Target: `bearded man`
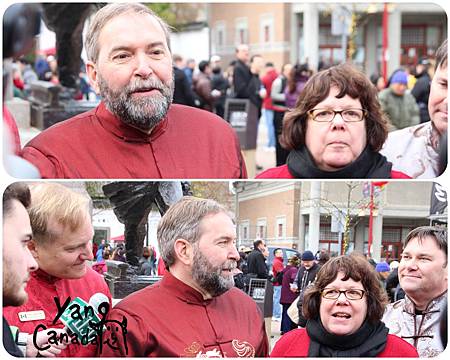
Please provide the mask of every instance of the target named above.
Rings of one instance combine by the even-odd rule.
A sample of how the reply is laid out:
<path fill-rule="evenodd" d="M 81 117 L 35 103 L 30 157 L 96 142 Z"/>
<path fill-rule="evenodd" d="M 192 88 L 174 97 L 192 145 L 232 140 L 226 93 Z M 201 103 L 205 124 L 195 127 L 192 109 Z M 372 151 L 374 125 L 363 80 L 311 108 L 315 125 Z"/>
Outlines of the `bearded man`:
<path fill-rule="evenodd" d="M 23 157 L 36 165 L 44 178 L 174 178 L 180 179 L 197 178 L 246 178 L 247 174 L 236 135 L 227 122 L 211 113 L 190 107 L 172 104 L 174 88 L 172 57 L 169 40 L 170 34 L 168 25 L 144 5 L 133 3 L 113 3 L 102 8 L 94 15 L 87 34 L 85 45 L 88 59 L 86 69 L 91 85 L 103 99 L 98 107 L 49 128 L 27 144 L 23 151 Z"/>
<path fill-rule="evenodd" d="M 109 315 L 108 320 L 124 324 L 126 320 L 126 335 L 116 327 L 112 327 L 103 343 L 111 343 L 115 346 L 104 346 L 101 356 L 108 357 L 246 357 L 268 357 L 268 341 L 262 316 L 254 301 L 246 294 L 234 286 L 233 271 L 236 267 L 239 256 L 235 245 L 236 233 L 234 224 L 226 209 L 215 201 L 190 197 L 186 197 L 170 207 L 158 225 L 157 236 L 162 258 L 168 271 L 160 282 L 129 295 L 117 304 Z"/>

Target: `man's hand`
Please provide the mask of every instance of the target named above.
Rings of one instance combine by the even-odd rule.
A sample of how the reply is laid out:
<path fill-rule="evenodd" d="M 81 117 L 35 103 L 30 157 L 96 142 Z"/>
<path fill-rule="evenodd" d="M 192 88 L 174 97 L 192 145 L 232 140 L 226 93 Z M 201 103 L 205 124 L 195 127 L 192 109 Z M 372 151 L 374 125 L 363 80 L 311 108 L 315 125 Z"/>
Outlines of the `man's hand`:
<path fill-rule="evenodd" d="M 33 334 L 29 334 L 27 340 L 26 354 L 24 355 L 27 357 L 36 357 L 38 354 L 43 357 L 55 357 L 59 355 L 63 349 L 65 349 L 68 343 L 63 343 L 53 344 L 48 343 L 50 336 L 48 331 L 54 331 L 59 341 L 61 334 L 65 333 L 64 329 L 49 328 L 45 330 L 38 332 L 36 336 L 36 343 L 39 348 L 50 346 L 50 348 L 43 350 L 39 350 L 34 346 L 33 339 Z"/>

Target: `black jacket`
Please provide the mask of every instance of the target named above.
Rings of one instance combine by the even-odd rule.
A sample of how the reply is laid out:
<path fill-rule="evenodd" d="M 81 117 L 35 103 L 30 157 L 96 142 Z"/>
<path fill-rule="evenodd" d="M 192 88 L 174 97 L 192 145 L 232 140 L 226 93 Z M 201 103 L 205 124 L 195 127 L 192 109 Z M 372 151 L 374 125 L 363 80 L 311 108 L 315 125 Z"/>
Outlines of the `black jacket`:
<path fill-rule="evenodd" d="M 10 329 L 7 321 L 3 316 L 3 344 L 7 352 L 13 356 L 18 357 L 24 357 L 24 355 L 20 349 L 18 347 L 14 340 Z"/>
<path fill-rule="evenodd" d="M 300 267 L 297 273 L 296 279 L 293 281 L 297 283 L 297 286 L 300 293 L 300 296 L 299 303 L 301 303 L 303 298 L 303 293 L 308 286 L 313 283 L 319 270 L 320 270 L 320 266 L 316 263 L 314 263 L 314 265 L 308 270 L 303 266 Z"/>
<path fill-rule="evenodd" d="M 184 72 L 176 67 L 173 67 L 174 75 L 174 88 L 173 103 L 191 106 L 195 106 L 195 97 L 194 93 Z"/>
<path fill-rule="evenodd" d="M 265 258 L 261 251 L 257 249 L 255 249 L 248 255 L 247 259 L 248 273 L 250 275 L 254 274 L 258 277 L 256 278 L 267 279 L 268 277 L 268 270 L 265 262 Z"/>
<path fill-rule="evenodd" d="M 425 122 L 430 121 L 430 117 L 428 111 L 428 104 L 430 89 L 431 79 L 427 72 L 423 72 L 422 74 L 416 76 L 417 80 L 411 92 L 411 93 L 415 98 L 420 110 L 420 118 L 421 124 Z"/>
<path fill-rule="evenodd" d="M 251 80 L 253 76 L 251 72 L 249 67 L 244 63 L 238 59 L 234 67 L 233 76 L 233 81 L 234 93 L 236 98 L 246 99 L 250 99 L 250 88 L 249 88 Z"/>
<path fill-rule="evenodd" d="M 229 84 L 228 80 L 224 77 L 221 71 L 217 72 L 213 72 L 211 76 L 211 87 L 214 91 L 214 89 L 221 91 L 221 95 L 218 99 L 217 98 L 215 103 L 224 106 L 225 104 L 227 89 L 229 88 Z"/>

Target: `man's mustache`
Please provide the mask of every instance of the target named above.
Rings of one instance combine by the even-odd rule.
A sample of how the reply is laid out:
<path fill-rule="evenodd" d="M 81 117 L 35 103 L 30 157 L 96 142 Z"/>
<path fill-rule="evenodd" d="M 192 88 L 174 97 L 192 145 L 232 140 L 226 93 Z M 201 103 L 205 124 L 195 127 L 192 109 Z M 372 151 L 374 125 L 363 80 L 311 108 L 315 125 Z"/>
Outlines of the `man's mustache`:
<path fill-rule="evenodd" d="M 154 90 L 158 90 L 161 92 L 165 91 L 164 90 L 164 86 L 162 82 L 155 79 L 148 79 L 150 80 L 141 81 L 137 81 L 127 86 L 126 91 L 127 94 L 130 94 L 136 92 Z"/>

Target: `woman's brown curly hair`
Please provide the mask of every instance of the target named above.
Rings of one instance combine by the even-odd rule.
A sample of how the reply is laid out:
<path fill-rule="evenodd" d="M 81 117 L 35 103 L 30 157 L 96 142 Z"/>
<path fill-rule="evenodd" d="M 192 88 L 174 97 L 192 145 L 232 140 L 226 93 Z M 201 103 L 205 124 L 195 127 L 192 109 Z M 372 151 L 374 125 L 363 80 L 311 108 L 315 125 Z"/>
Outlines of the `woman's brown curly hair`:
<path fill-rule="evenodd" d="M 376 89 L 364 73 L 349 64 L 341 64 L 322 71 L 315 74 L 309 79 L 297 100 L 296 107 L 292 110 L 286 113 L 283 120 L 283 129 L 280 141 L 283 146 L 289 150 L 297 149 L 301 147 L 305 144 L 305 137 L 307 126 L 307 112 L 312 109 L 319 103 L 327 98 L 332 86 L 336 86 L 340 90 L 336 97 L 341 98 L 347 95 L 360 101 L 363 109 L 367 110 L 368 115 L 365 120 L 367 140 L 372 151 L 378 152 L 382 147 L 387 137 L 388 132 L 387 127 L 388 121 L 381 109 Z"/>
<path fill-rule="evenodd" d="M 332 259 L 322 266 L 317 275 L 316 281 L 305 293 L 303 303 L 303 315 L 308 319 L 317 319 L 320 315 L 321 293 L 326 287 L 337 278 L 339 272 L 344 273 L 343 282 L 350 278 L 356 281 L 361 281 L 365 292 L 365 296 L 367 300 L 367 312 L 366 317 L 370 323 L 375 323 L 380 321 L 384 313 L 385 306 L 388 302 L 387 294 L 382 287 L 375 270 L 371 264 L 362 256 L 353 254 L 340 256 Z"/>

